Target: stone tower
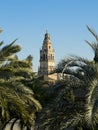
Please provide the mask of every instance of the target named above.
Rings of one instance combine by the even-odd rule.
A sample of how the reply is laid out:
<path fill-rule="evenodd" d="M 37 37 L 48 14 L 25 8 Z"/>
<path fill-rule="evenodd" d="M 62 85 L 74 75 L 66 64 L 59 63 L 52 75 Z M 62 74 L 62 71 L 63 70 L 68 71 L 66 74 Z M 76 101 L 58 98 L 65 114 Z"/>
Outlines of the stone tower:
<path fill-rule="evenodd" d="M 46 32 L 43 43 L 42 48 L 40 51 L 40 66 L 38 71 L 38 75 L 41 76 L 47 75 L 54 70 L 55 65 L 54 56 L 54 48 L 53 50 L 52 44 L 50 40 L 50 36 L 47 31 Z"/>

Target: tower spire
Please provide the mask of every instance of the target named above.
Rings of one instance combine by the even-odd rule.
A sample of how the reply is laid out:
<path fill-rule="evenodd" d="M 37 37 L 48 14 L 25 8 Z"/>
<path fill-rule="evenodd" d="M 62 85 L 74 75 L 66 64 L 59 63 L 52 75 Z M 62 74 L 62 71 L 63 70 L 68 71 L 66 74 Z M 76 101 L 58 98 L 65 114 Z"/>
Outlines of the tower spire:
<path fill-rule="evenodd" d="M 44 41 L 50 40 L 50 36 L 47 29 L 46 30 Z"/>

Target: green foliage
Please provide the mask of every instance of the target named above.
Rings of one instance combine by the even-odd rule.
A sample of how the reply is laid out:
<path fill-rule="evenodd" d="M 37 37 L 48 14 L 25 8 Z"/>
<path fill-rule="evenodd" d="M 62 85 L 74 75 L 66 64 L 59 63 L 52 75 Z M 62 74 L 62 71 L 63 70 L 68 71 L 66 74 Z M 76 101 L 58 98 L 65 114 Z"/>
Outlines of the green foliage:
<path fill-rule="evenodd" d="M 0 128 L 3 129 L 8 122 L 13 119 L 18 120 L 20 120 L 21 128 L 26 125 L 28 128 L 29 130 L 34 124 L 36 116 L 36 112 L 37 112 L 42 109 L 41 105 L 38 100 L 35 99 L 33 91 L 27 86 L 28 82 L 32 80 L 34 76 L 34 73 L 32 67 L 32 63 L 31 65 L 32 60 L 31 56 L 28 56 L 27 59 L 23 60 L 19 60 L 16 54 L 18 52 L 22 49 L 21 48 L 19 45 L 15 45 L 16 40 L 13 41 L 13 42 L 5 46 L 3 46 L 3 42 L 0 42 L 0 82 L 0 126 L 1 124 Z M 12 128 L 15 122 L 14 120 Z"/>
<path fill-rule="evenodd" d="M 38 130 L 46 129 L 51 130 L 58 130 L 56 129 L 63 130 L 71 129 L 76 130 L 74 129 L 81 130 L 97 130 L 98 128 L 98 36 L 95 32 L 94 30 L 87 26 L 88 30 L 92 33 L 96 40 L 95 42 L 90 42 L 86 41 L 91 47 L 93 49 L 94 53 L 94 59 L 91 61 L 87 59 L 76 56 L 71 56 L 63 60 L 58 64 L 55 71 L 62 74 L 62 81 L 55 85 L 52 90 L 53 90 L 52 94 L 56 95 L 52 102 L 45 107 L 44 108 L 39 115 L 37 121 Z M 66 83 L 66 75 L 68 80 Z"/>
<path fill-rule="evenodd" d="M 47 104 L 47 101 L 45 101 L 49 99 L 49 91 L 48 90 L 49 86 L 48 82 L 39 80 L 40 79 L 34 78 L 32 79 L 34 80 L 32 80 L 27 84 L 29 88 L 31 88 L 33 90 L 35 98 L 39 101 L 40 101 L 40 102 L 43 106 Z"/>

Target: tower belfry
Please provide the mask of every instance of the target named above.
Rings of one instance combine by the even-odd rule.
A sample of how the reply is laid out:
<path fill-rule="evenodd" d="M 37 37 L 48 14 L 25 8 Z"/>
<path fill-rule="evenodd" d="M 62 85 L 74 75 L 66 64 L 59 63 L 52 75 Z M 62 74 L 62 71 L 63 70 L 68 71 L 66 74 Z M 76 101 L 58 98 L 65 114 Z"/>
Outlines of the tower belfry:
<path fill-rule="evenodd" d="M 55 65 L 54 56 L 54 50 L 52 46 L 52 44 L 50 40 L 50 36 L 47 30 L 46 31 L 43 42 L 42 49 L 40 51 L 40 66 L 38 71 L 38 75 L 40 76 L 47 75 L 54 70 Z"/>

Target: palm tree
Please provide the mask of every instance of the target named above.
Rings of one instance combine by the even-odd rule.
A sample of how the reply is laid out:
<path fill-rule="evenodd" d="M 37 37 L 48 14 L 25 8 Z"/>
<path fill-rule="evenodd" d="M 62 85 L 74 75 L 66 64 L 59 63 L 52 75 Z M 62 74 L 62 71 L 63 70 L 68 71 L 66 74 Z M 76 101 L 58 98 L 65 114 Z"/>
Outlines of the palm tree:
<path fill-rule="evenodd" d="M 34 75 L 32 69 L 30 60 L 27 59 L 23 60 L 18 60 L 17 56 L 14 55 L 21 50 L 21 47 L 19 45 L 15 45 L 16 40 L 15 40 L 10 44 L 7 45 L 3 47 L 2 48 L 3 42 L 0 42 L 0 81 L 0 128 L 3 130 L 8 122 L 13 119 L 15 119 L 12 124 L 11 129 L 16 121 L 19 120 L 20 120 L 21 128 L 25 126 L 27 126 L 29 130 L 34 124 L 35 118 L 35 113 L 41 109 L 41 106 L 39 102 L 34 98 L 34 94 L 33 91 L 26 86 L 26 82 L 28 79 L 32 79 L 32 78 Z"/>
<path fill-rule="evenodd" d="M 20 82 L 20 83 L 12 80 L 4 82 L 6 81 L 4 80 L 3 82 L 3 79 L 0 83 L 0 89 L 2 89 L 0 98 L 1 98 L 0 102 L 1 106 L 0 105 L 1 111 L 2 122 L 6 122 L 5 123 L 9 121 L 14 118 L 18 119 L 16 120 L 20 119 L 23 125 L 27 125 L 29 127 L 33 125 L 34 125 L 35 115 L 36 112 L 41 109 L 41 106 L 38 101 L 34 98 L 34 94 L 33 94 L 32 90 L 31 90 L 25 86 Z"/>
<path fill-rule="evenodd" d="M 92 43 L 86 41 L 92 48 L 94 52 L 95 55 L 93 61 L 91 61 L 85 58 L 83 58 L 76 56 L 71 56 L 61 61 L 58 65 L 56 69 L 56 71 L 62 73 L 62 75 L 63 81 L 62 79 L 63 84 L 56 86 L 54 90 L 57 92 L 57 90 L 59 90 L 53 103 L 53 106 L 52 104 L 47 107 L 43 110 L 42 109 L 42 114 L 40 114 L 40 117 L 41 121 L 37 121 L 39 125 L 38 130 L 45 129 L 50 130 L 50 129 L 54 130 L 58 129 L 63 130 L 67 130 L 71 129 L 75 130 L 97 130 L 98 128 L 98 36 L 91 28 L 87 26 L 88 29 L 93 35 L 96 39 L 96 42 Z M 69 94 L 67 94 L 71 92 L 71 90 L 74 97 L 74 100 L 70 102 L 70 99 L 69 101 L 67 99 Z M 66 77 L 67 75 L 68 80 L 66 83 Z M 66 103 L 66 100 L 69 102 Z M 65 85 L 64 83 L 65 81 Z"/>
<path fill-rule="evenodd" d="M 95 56 L 94 55 L 94 60 L 92 61 L 90 61 L 86 59 L 84 59 L 80 57 L 72 57 L 67 60 L 66 61 L 67 64 L 65 66 L 63 70 L 63 72 L 64 72 L 70 74 L 80 81 L 85 85 L 86 89 L 86 94 L 84 98 L 85 98 L 85 102 L 84 106 L 85 108 L 82 115 L 77 118 L 77 120 L 75 116 L 74 120 L 73 122 L 73 118 L 70 123 L 75 122 L 73 123 L 75 126 L 77 122 L 77 127 L 80 123 L 82 128 L 80 129 L 97 130 L 98 124 L 98 95 L 97 97 L 98 93 L 98 63 L 97 65 L 98 61 L 98 36 L 91 28 L 87 26 L 88 30 L 95 36 L 96 40 L 97 41 L 93 43 L 87 42 L 89 41 L 86 41 L 92 48 L 94 52 Z M 69 69 L 73 67 L 77 67 L 78 68 L 74 71 L 71 70 Z"/>

